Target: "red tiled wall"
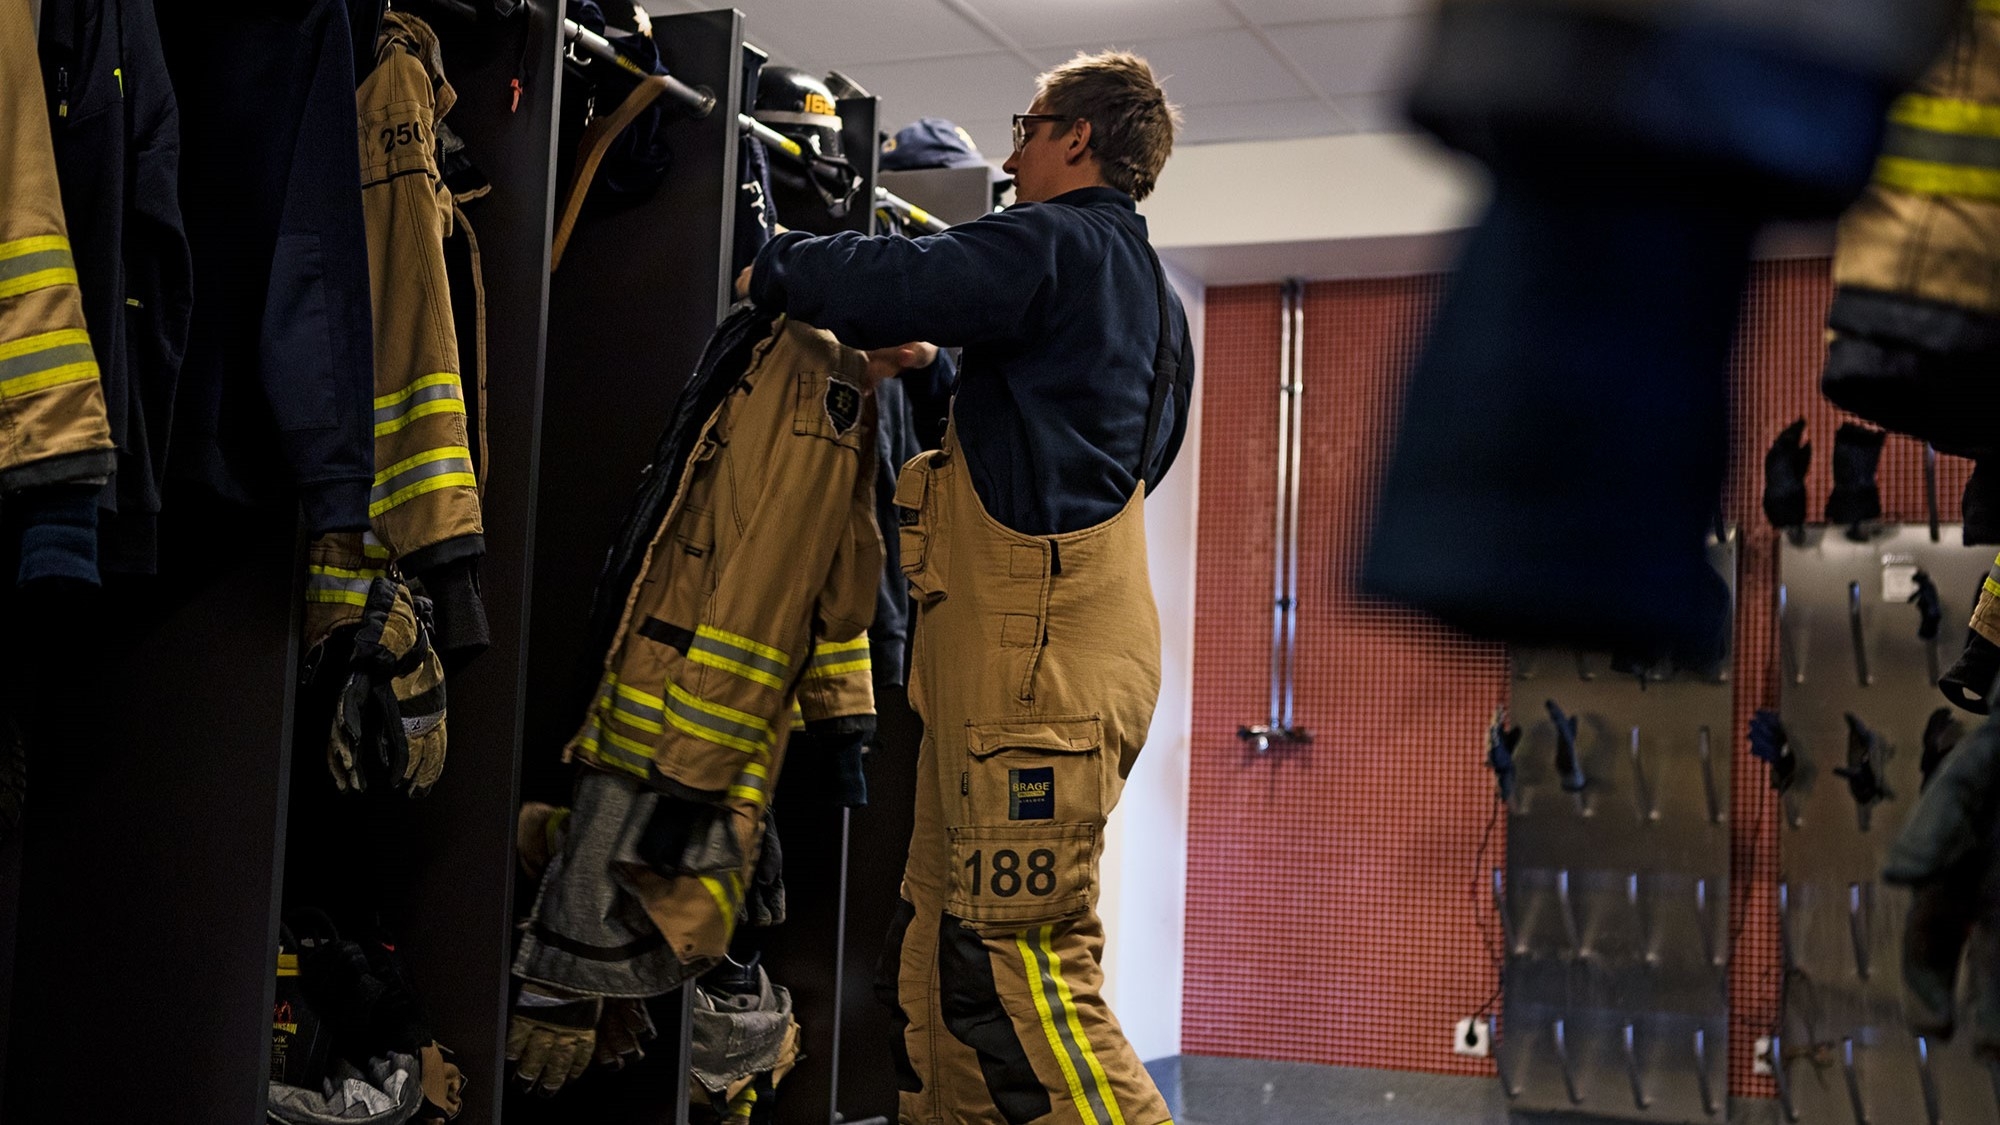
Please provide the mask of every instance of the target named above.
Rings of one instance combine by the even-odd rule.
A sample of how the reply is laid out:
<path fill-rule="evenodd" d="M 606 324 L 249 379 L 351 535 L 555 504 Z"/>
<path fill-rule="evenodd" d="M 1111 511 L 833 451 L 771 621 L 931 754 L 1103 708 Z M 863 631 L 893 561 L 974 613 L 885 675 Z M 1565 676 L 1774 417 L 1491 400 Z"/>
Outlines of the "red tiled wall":
<path fill-rule="evenodd" d="M 1206 323 L 1183 1048 L 1187 1052 L 1464 1074 L 1491 1074 L 1490 1064 L 1451 1054 L 1448 1030 L 1457 1019 L 1487 1007 L 1496 989 L 1497 927 L 1479 875 L 1498 861 L 1505 827 L 1492 826 L 1493 786 L 1483 767 L 1484 726 L 1508 689 L 1502 649 L 1467 640 L 1410 613 L 1358 599 L 1351 593 L 1402 385 L 1442 291 L 1437 276 L 1310 285 L 1307 292 L 1297 720 L 1316 736 L 1309 749 L 1254 758 L 1234 731 L 1267 715 L 1280 298 L 1275 285 L 1209 290 Z M 1809 500 L 1817 513 L 1830 486 L 1827 457 L 1840 414 L 1817 394 L 1829 268 L 1821 260 L 1759 265 L 1753 278 L 1738 355 L 1728 515 L 1745 532 L 1738 618 L 1731 1091 L 1769 1094 L 1751 1071 L 1752 1042 L 1775 1018 L 1778 966 L 1773 897 L 1778 864 L 1775 810 L 1744 736 L 1751 711 L 1776 704 L 1771 611 L 1775 541 L 1759 510 L 1762 452 L 1780 427 L 1803 414 L 1816 451 Z M 1924 519 L 1920 446 L 1892 437 L 1879 477 L 1888 519 Z M 1969 465 L 1941 458 L 1940 488 L 1950 520 Z"/>

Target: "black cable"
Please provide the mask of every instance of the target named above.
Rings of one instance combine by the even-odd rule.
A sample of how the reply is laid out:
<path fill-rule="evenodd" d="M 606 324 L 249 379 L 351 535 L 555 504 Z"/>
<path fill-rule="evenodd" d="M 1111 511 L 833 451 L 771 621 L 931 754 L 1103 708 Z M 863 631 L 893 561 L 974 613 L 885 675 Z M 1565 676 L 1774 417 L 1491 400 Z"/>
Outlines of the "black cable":
<path fill-rule="evenodd" d="M 1491 876 L 1484 861 L 1491 845 L 1493 833 L 1506 802 L 1496 796 L 1475 857 L 1475 872 L 1470 891 L 1481 937 L 1496 972 L 1496 988 L 1475 1014 L 1476 1018 L 1489 1016 L 1496 1001 L 1501 997 L 1504 987 L 1505 956 L 1497 947 L 1486 910 L 1478 907 L 1482 887 Z"/>

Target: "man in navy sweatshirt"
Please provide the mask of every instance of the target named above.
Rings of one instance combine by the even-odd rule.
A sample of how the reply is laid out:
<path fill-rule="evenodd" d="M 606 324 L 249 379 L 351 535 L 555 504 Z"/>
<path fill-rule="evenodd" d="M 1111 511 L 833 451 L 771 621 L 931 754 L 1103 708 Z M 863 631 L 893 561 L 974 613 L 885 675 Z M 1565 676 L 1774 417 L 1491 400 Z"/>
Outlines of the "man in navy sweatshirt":
<path fill-rule="evenodd" d="M 1103 926 L 1094 911 L 1104 826 L 1145 738 L 1159 687 L 1159 628 L 1147 571 L 1142 502 L 1173 460 L 1186 427 L 1193 363 L 1185 314 L 1167 282 L 1135 204 L 1152 190 L 1172 147 L 1176 115 L 1144 59 L 1113 53 L 1080 57 L 1042 76 L 1034 103 L 1013 121 L 1017 205 L 926 238 L 779 235 L 738 282 L 758 303 L 825 329 L 892 368 L 928 365 L 937 345 L 964 349 L 960 381 L 945 445 L 905 465 L 896 494 L 902 566 L 918 609 L 910 663 L 910 696 L 928 731 L 920 757 L 915 827 L 878 993 L 892 999 L 903 1034 L 895 1045 L 903 1121 L 1160 1123 L 1170 1115 L 1102 997 Z"/>

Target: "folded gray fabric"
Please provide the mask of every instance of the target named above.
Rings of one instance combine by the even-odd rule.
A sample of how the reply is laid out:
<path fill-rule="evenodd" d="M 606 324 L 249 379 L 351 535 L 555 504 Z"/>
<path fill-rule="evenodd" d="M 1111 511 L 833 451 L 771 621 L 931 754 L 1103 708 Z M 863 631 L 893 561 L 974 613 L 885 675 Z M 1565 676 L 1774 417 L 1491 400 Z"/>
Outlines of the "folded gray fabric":
<path fill-rule="evenodd" d="M 761 966 L 754 966 L 758 991 L 741 993 L 714 991 L 703 986 L 696 989 L 691 1046 L 692 1075 L 708 1092 L 720 1093 L 737 1080 L 772 1070 L 778 1065 L 792 1015 L 792 1001 L 787 989 L 772 984 Z"/>
<path fill-rule="evenodd" d="M 267 1121 L 286 1125 L 401 1125 L 410 1120 L 424 1103 L 418 1062 L 413 1056 L 392 1052 L 371 1060 L 365 1074 L 345 1060 L 337 1060 L 323 1090 L 318 1092 L 277 1082 L 269 1083 Z"/>

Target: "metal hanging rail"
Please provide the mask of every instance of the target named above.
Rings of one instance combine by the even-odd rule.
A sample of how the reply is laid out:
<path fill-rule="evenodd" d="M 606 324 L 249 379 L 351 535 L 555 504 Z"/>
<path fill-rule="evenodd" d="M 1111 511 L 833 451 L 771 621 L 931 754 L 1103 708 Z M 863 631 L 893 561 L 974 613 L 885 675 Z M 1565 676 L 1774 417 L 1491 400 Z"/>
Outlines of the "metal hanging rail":
<path fill-rule="evenodd" d="M 717 99 L 713 92 L 694 88 L 669 75 L 653 75 L 646 72 L 618 51 L 608 39 L 580 26 L 574 20 L 564 19 L 562 25 L 566 42 L 583 53 L 624 70 L 641 80 L 656 81 L 663 87 L 663 94 L 695 118 L 706 117 L 715 107 Z"/>
<path fill-rule="evenodd" d="M 802 145 L 746 114 L 739 114 L 738 119 L 741 130 L 764 144 L 766 148 L 804 167 L 808 162 Z M 929 232 L 936 233 L 948 229 L 949 225 L 917 206 L 879 186 L 875 190 L 875 203 L 892 211 Z"/>
<path fill-rule="evenodd" d="M 1298 531 L 1300 503 L 1300 467 L 1303 433 L 1304 285 L 1292 279 L 1281 290 L 1281 331 L 1277 445 L 1272 634 L 1271 640 L 1269 714 L 1266 724 L 1240 727 L 1238 734 L 1260 755 L 1276 744 L 1310 743 L 1311 733 L 1294 725 L 1297 632 Z"/>

